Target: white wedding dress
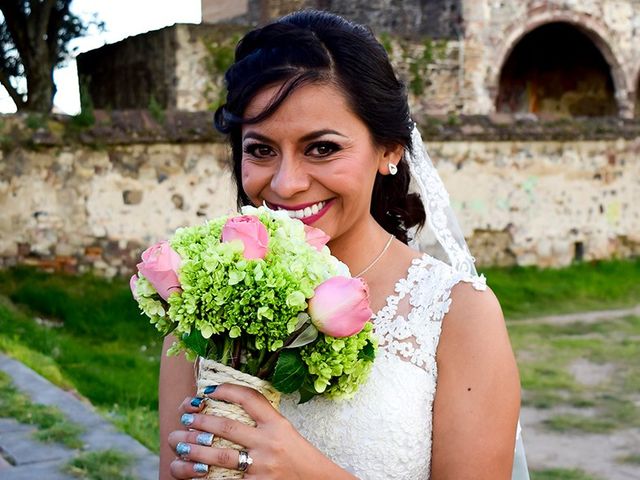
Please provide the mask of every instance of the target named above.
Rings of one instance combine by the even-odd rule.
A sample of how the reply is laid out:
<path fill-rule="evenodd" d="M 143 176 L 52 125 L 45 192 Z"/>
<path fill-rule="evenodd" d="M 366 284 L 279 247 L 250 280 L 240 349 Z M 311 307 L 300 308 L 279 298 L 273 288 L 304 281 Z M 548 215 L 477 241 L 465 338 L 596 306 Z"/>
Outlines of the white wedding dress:
<path fill-rule="evenodd" d="M 358 391 L 353 399 L 338 401 L 317 397 L 302 405 L 297 404 L 298 394 L 283 396 L 280 410 L 303 435 L 333 461 L 362 480 L 427 480 L 430 474 L 432 424 L 432 408 L 436 388 L 437 370 L 435 357 L 443 318 L 448 311 L 451 302 L 450 293 L 453 286 L 462 281 L 469 281 L 478 290 L 486 289 L 484 278 L 466 276 L 444 263 L 427 255 L 413 261 L 405 277 L 396 283 L 394 295 L 388 297 L 386 305 L 374 317 L 373 321 L 380 346 L 368 381 Z"/>

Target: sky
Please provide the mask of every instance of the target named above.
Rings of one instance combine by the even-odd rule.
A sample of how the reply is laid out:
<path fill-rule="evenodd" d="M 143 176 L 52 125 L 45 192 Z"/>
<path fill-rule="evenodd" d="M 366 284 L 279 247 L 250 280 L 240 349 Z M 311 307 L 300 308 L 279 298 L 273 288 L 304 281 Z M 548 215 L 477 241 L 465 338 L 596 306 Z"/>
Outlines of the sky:
<path fill-rule="evenodd" d="M 75 49 L 73 56 L 85 51 L 97 48 L 107 43 L 113 43 L 127 37 L 178 23 L 201 23 L 201 0 L 73 0 L 71 10 L 82 18 L 90 20 L 95 15 L 96 19 L 105 23 L 105 31 L 99 33 L 95 28 L 86 36 L 75 40 L 72 45 Z M 54 110 L 70 114 L 76 114 L 80 111 L 79 91 L 75 59 L 53 73 L 58 90 L 54 102 Z M 0 112 L 15 112 L 15 106 L 4 89 L 0 86 Z"/>

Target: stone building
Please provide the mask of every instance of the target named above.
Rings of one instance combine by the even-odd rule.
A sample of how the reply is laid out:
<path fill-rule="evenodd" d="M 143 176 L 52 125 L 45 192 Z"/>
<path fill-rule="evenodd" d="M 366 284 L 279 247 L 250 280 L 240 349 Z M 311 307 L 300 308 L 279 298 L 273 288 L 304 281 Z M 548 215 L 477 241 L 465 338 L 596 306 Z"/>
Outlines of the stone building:
<path fill-rule="evenodd" d="M 297 8 L 325 8 L 370 25 L 382 40 L 410 88 L 414 110 L 418 116 L 448 114 L 485 115 L 496 113 L 533 113 L 543 117 L 587 116 L 617 116 L 631 118 L 640 114 L 640 49 L 633 47 L 640 44 L 640 0 L 559 0 L 506 2 L 498 0 L 349 0 L 255 0 L 235 1 L 202 0 L 204 24 L 200 25 L 179 25 L 137 36 L 78 56 L 78 68 L 97 108 L 146 108 L 152 98 L 166 109 L 195 110 L 210 108 L 219 101 L 222 71 L 230 61 L 234 44 L 248 25 L 260 24 Z"/>
<path fill-rule="evenodd" d="M 88 132 L 81 132 L 77 143 L 67 143 L 60 127 L 27 135 L 24 143 L 3 143 L 0 173 L 0 209 L 7 214 L 0 219 L 0 264 L 26 260 L 92 266 L 110 275 L 128 273 L 140 247 L 171 234 L 174 229 L 226 212 L 234 207 L 233 190 L 226 171 L 226 147 L 210 127 L 210 111 L 223 101 L 223 73 L 232 60 L 235 44 L 249 25 L 261 23 L 296 8 L 327 8 L 373 27 L 408 88 L 413 116 L 419 123 L 479 264 L 565 265 L 574 260 L 640 255 L 640 48 L 640 0 L 241 0 L 203 0 L 203 18 L 210 23 L 174 26 L 133 37 L 78 56 L 78 70 L 96 109 L 97 124 Z M 3 122 L 5 140 L 16 136 L 9 122 Z M 139 109 L 131 118 L 119 109 Z M 129 117 L 126 128 L 118 122 Z"/>
<path fill-rule="evenodd" d="M 236 11 L 212 12 L 210 5 L 221 3 L 216 0 L 202 0 L 203 21 L 214 23 L 222 21 L 249 24 L 262 23 L 295 9 L 314 8 L 330 10 L 370 26 L 377 32 L 400 33 L 405 36 L 444 39 L 458 55 L 453 61 L 458 84 L 456 90 L 449 93 L 448 106 L 466 114 L 487 114 L 498 112 L 583 116 L 618 115 L 627 118 L 640 114 L 640 49 L 640 0 L 521 0 L 517 1 L 483 0 L 250 0 L 236 3 Z M 442 113 L 442 107 L 426 109 L 426 113 Z M 451 79 L 441 75 L 442 83 Z"/>

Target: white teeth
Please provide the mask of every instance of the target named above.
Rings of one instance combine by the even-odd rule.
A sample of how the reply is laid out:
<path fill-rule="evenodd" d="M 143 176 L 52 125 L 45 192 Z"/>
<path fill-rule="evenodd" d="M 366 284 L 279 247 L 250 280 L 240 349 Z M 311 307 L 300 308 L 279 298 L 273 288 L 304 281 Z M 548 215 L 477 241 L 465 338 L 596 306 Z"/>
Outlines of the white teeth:
<path fill-rule="evenodd" d="M 303 209 L 295 210 L 288 210 L 281 208 L 278 209 L 285 211 L 291 218 L 295 218 L 300 219 L 314 215 L 318 213 L 327 203 L 323 201 L 324 202 L 319 202 Z"/>

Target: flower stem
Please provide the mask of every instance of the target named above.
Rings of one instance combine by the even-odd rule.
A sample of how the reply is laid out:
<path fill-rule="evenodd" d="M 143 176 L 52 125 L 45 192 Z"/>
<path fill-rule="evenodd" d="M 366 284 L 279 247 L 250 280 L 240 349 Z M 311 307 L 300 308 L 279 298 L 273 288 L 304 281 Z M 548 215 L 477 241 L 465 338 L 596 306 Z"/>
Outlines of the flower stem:
<path fill-rule="evenodd" d="M 265 363 L 263 367 L 259 370 L 257 374 L 258 378 L 264 379 L 268 377 L 272 371 L 282 349 L 279 349 L 271 354 L 267 361 Z"/>
<path fill-rule="evenodd" d="M 231 356 L 232 346 L 233 341 L 230 337 L 225 337 L 224 342 L 223 350 L 220 361 L 223 365 L 228 365 Z"/>
<path fill-rule="evenodd" d="M 273 352 L 269 357 L 262 368 L 259 369 L 257 376 L 262 379 L 266 378 L 270 375 L 273 370 L 274 366 L 278 359 L 281 351 L 289 345 L 296 339 L 299 334 L 310 322 L 306 322 L 288 337 L 285 341 L 283 347 Z M 260 357 L 259 365 L 263 365 L 263 360 L 266 352 L 263 350 Z"/>
<path fill-rule="evenodd" d="M 237 369 L 238 368 L 240 364 L 242 347 L 240 339 L 235 339 L 233 342 L 233 352 L 231 360 L 231 367 L 235 369 Z"/>

